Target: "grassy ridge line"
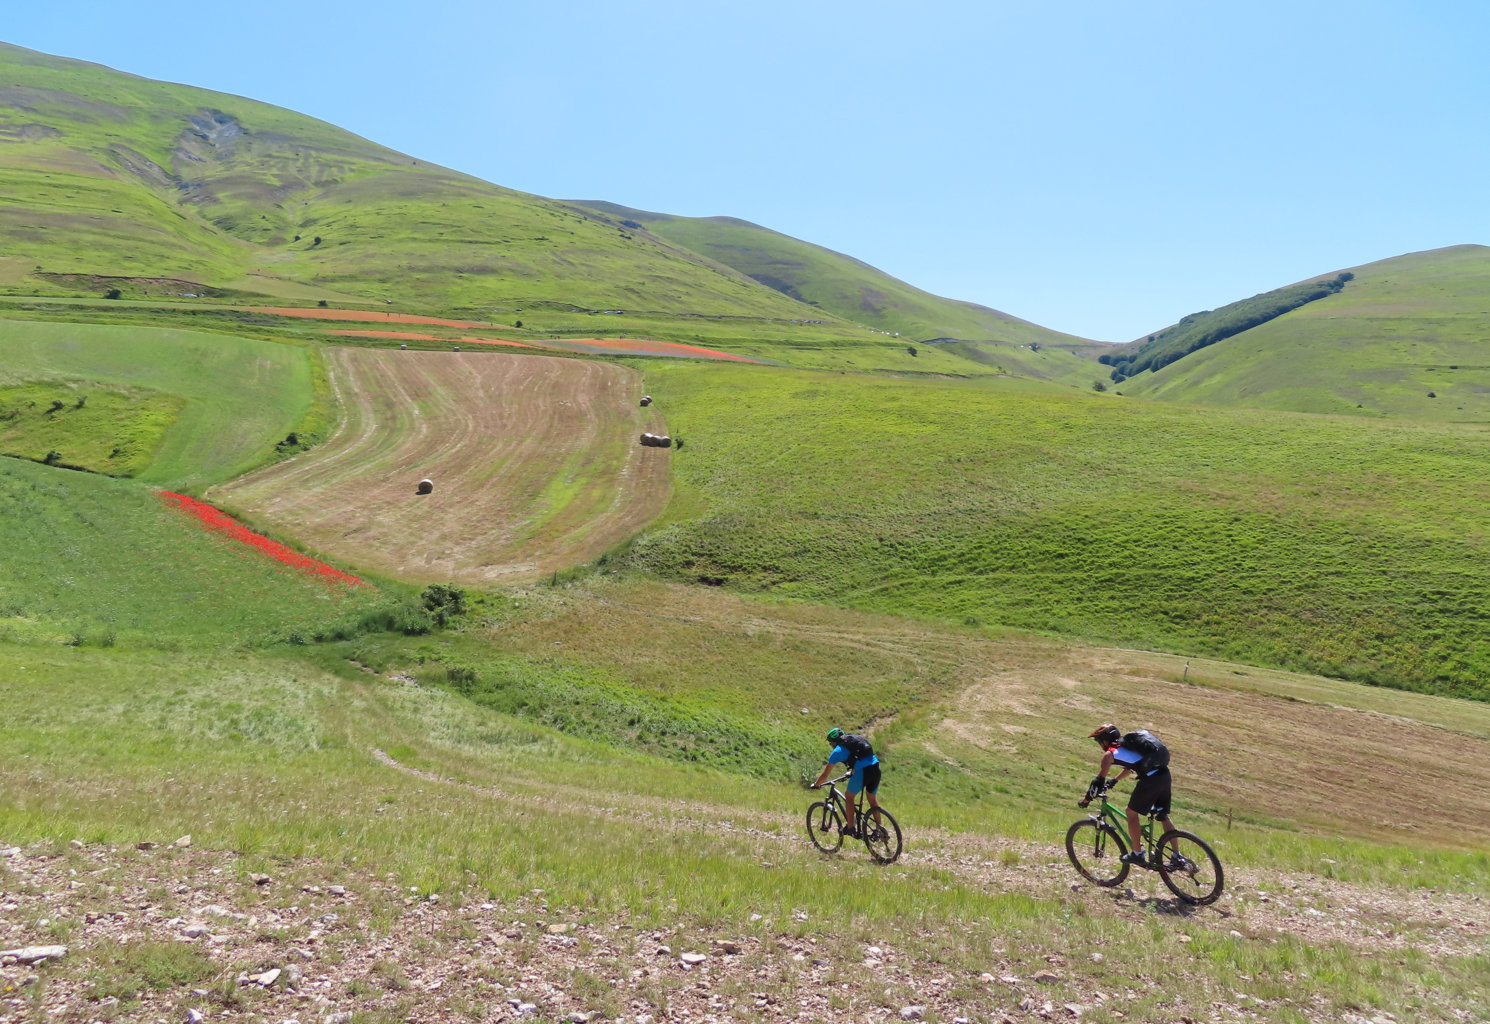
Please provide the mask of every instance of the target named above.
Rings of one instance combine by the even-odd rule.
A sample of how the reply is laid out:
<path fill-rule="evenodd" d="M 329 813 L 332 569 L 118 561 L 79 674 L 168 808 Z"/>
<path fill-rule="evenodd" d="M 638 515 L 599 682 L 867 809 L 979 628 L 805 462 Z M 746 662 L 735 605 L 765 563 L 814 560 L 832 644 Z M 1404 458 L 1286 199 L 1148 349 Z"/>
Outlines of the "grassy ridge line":
<path fill-rule="evenodd" d="M 110 283 L 127 295 L 202 293 L 201 285 L 301 292 L 318 284 L 335 293 L 416 304 L 423 308 L 514 306 L 549 300 L 598 308 L 617 307 L 801 317 L 805 307 L 721 265 L 657 239 L 618 230 L 564 204 L 504 188 L 391 151 L 320 121 L 240 97 L 140 78 L 92 65 L 4 45 L 0 57 L 16 112 L 0 118 L 0 130 L 16 139 L 0 150 L 0 182 L 27 202 L 0 204 L 0 233 L 9 255 L 26 260 L 31 274 L 8 288 L 97 294 Z M 285 289 L 260 283 L 275 277 L 289 282 Z"/>
<path fill-rule="evenodd" d="M 1200 349 L 1253 328 L 1317 300 L 1339 292 L 1355 276 L 1347 271 L 1330 277 L 1301 282 L 1232 303 L 1215 310 L 1193 314 L 1145 339 L 1103 354 L 1098 361 L 1113 368 L 1111 379 L 1118 382 L 1145 371 L 1156 371 Z"/>
<path fill-rule="evenodd" d="M 306 350 L 295 346 L 182 331 L 94 325 L 76 325 L 0 320 L 0 382 L 16 384 L 51 379 L 145 388 L 174 395 L 184 403 L 174 422 L 164 431 L 140 478 L 174 490 L 198 489 L 241 472 L 273 455 L 273 445 L 301 423 L 317 424 L 317 388 L 323 389 Z"/>
<path fill-rule="evenodd" d="M 674 462 L 678 502 L 630 551 L 634 563 L 676 579 L 723 581 L 738 588 L 880 610 L 1000 624 L 1484 698 L 1490 578 L 1479 570 L 1490 529 L 1483 464 L 1490 440 L 1480 431 L 1183 408 L 1043 391 L 1011 382 L 961 385 L 764 370 L 648 367 L 648 390 L 666 404 L 670 428 L 690 441 Z"/>
<path fill-rule="evenodd" d="M 1006 342 L 1016 346 L 1082 344 L 1085 340 L 1047 329 L 987 307 L 931 295 L 854 258 L 744 221 L 728 217 L 692 218 L 635 210 L 602 201 L 574 204 L 594 210 L 626 228 L 633 224 L 731 267 L 772 288 L 831 315 L 902 335 L 908 342 L 947 339 Z"/>
<path fill-rule="evenodd" d="M 1356 276 L 1344 290 L 1188 356 L 1152 374 L 1141 374 L 1116 385 L 1124 394 L 1176 402 L 1361 416 L 1476 423 L 1490 422 L 1490 361 L 1486 357 L 1485 311 L 1490 310 L 1490 246 L 1457 246 L 1394 258 L 1350 269 Z"/>

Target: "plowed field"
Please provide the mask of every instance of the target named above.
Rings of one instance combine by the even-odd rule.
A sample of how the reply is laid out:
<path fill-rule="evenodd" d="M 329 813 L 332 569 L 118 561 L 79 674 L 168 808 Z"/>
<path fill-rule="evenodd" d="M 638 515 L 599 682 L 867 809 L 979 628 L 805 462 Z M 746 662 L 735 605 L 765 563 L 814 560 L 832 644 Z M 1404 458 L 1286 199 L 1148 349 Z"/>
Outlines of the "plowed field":
<path fill-rule="evenodd" d="M 636 532 L 660 511 L 668 498 L 668 450 L 638 446 L 639 432 L 664 429 L 656 413 L 639 407 L 641 376 L 628 368 L 592 361 L 536 356 L 507 358 L 485 353 L 414 352 L 343 348 L 329 352 L 330 377 L 345 418 L 329 441 L 298 457 L 213 490 L 213 498 L 344 563 L 418 582 L 478 583 L 535 577 L 591 558 Z M 433 479 L 433 494 L 416 495 L 419 480 Z"/>

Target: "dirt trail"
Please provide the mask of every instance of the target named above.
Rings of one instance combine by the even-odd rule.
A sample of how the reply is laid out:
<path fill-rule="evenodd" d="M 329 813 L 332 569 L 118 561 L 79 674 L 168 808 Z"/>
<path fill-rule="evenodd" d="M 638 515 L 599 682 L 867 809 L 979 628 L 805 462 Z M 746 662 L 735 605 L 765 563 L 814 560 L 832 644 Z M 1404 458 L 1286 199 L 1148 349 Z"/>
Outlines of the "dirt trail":
<path fill-rule="evenodd" d="M 1369 951 L 1416 949 L 1435 957 L 1490 954 L 1490 901 L 1471 893 L 1413 891 L 1355 885 L 1311 874 L 1260 872 L 1243 865 L 1225 865 L 1228 880 L 1225 895 L 1213 907 L 1190 908 L 1173 897 L 1155 874 L 1135 870 L 1122 885 L 1108 890 L 1081 880 L 1065 857 L 1062 834 L 1040 843 L 914 826 L 902 819 L 906 845 L 896 869 L 937 868 L 980 890 L 1020 893 L 1046 899 L 1074 898 L 1103 904 L 1125 920 L 1146 920 L 1154 909 L 1224 930 L 1239 930 L 1252 937 L 1292 936 L 1312 944 L 1340 942 Z M 829 858 L 810 845 L 802 822 L 782 832 L 783 814 L 746 813 L 732 807 L 607 792 L 602 795 L 577 787 L 548 787 L 542 796 L 475 784 L 402 765 L 378 748 L 372 755 L 388 767 L 434 783 L 450 785 L 545 811 L 647 820 L 649 827 L 697 835 L 707 832 L 748 836 L 752 842 L 771 847 L 773 860 Z M 849 841 L 836 857 L 869 858 L 858 842 Z M 814 797 L 804 790 L 802 811 Z M 1072 821 L 1083 815 L 1073 808 Z"/>

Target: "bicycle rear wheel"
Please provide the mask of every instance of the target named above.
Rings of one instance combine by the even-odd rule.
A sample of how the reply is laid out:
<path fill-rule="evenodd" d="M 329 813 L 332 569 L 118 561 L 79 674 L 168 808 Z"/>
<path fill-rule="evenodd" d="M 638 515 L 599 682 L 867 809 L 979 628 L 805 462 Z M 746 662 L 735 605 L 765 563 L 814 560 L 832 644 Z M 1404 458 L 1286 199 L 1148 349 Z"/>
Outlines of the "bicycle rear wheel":
<path fill-rule="evenodd" d="M 1158 869 L 1165 884 L 1180 900 L 1189 904 L 1204 905 L 1212 903 L 1221 895 L 1224 885 L 1224 872 L 1218 857 L 1205 841 L 1189 832 L 1177 830 L 1164 833 L 1158 843 Z"/>
<path fill-rule="evenodd" d="M 1088 818 L 1073 823 L 1066 835 L 1066 850 L 1073 865 L 1084 878 L 1101 886 L 1110 887 L 1120 884 L 1128 875 L 1131 866 L 1120 859 L 1127 851 L 1126 843 L 1121 834 L 1107 823 Z"/>
<path fill-rule="evenodd" d="M 836 808 L 823 800 L 812 804 L 808 809 L 806 819 L 808 835 L 812 842 L 819 850 L 829 853 L 835 852 L 841 847 L 843 840 L 841 828 L 842 820 Z"/>
<path fill-rule="evenodd" d="M 897 859 L 902 849 L 902 838 L 898 824 L 892 815 L 882 808 L 877 810 L 861 808 L 859 826 L 864 841 L 873 859 L 882 864 L 891 863 Z"/>

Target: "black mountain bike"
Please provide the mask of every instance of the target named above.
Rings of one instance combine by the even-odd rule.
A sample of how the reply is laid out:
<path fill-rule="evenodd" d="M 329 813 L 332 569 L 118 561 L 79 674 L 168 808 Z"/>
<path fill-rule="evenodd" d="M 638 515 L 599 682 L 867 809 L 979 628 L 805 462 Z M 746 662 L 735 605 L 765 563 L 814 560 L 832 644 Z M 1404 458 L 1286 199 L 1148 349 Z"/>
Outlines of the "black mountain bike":
<path fill-rule="evenodd" d="M 1224 872 L 1218 857 L 1205 841 L 1190 832 L 1179 830 L 1166 831 L 1154 841 L 1155 819 L 1151 814 L 1140 827 L 1148 857 L 1140 866 L 1158 872 L 1165 885 L 1184 903 L 1206 906 L 1219 898 L 1224 888 Z M 1066 849 L 1071 862 L 1082 876 L 1100 886 L 1111 887 L 1121 884 L 1128 875 L 1132 865 L 1121 858 L 1128 852 L 1125 812 L 1108 800 L 1105 793 L 1113 787 L 1111 782 L 1101 796 L 1100 811 L 1074 823 L 1066 833 Z M 1090 800 L 1082 800 L 1079 806 L 1086 807 Z"/>
<path fill-rule="evenodd" d="M 846 817 L 846 808 L 843 795 L 837 789 L 837 784 L 850 778 L 851 772 L 824 783 L 828 788 L 827 799 L 813 803 L 807 810 L 806 822 L 809 838 L 818 849 L 826 853 L 835 853 L 842 847 Z M 892 815 L 882 807 L 876 808 L 868 806 L 867 798 L 855 817 L 860 836 L 875 861 L 882 864 L 894 862 L 902 851 L 902 838 L 898 824 Z"/>

